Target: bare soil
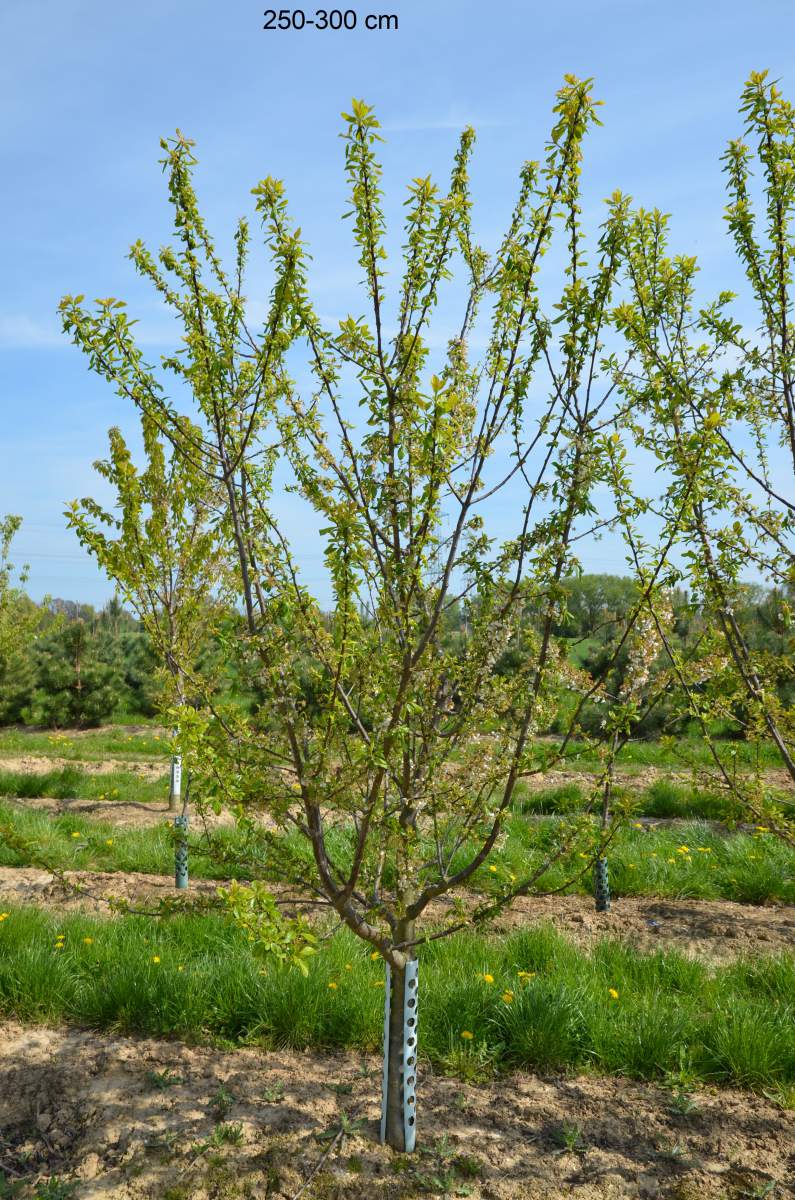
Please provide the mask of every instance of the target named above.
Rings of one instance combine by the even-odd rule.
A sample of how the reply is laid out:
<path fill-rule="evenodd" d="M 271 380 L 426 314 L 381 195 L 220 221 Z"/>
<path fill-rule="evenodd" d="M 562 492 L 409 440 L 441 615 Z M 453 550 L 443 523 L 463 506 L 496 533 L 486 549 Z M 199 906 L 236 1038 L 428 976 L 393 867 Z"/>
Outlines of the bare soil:
<path fill-rule="evenodd" d="M 587 950 L 604 937 L 620 938 L 644 952 L 667 947 L 708 962 L 725 962 L 746 955 L 795 951 L 795 906 L 751 906 L 726 901 L 674 900 L 651 897 L 627 897 L 614 901 L 611 913 L 596 913 L 591 897 L 581 896 L 522 897 L 490 927 L 499 933 L 546 922 Z M 37 904 L 63 911 L 81 910 L 109 916 L 108 896 L 129 900 L 131 904 L 153 908 L 159 900 L 176 895 L 172 877 L 139 873 L 65 872 L 67 879 L 86 891 L 80 893 L 69 891 L 48 872 L 37 868 L 0 867 L 0 904 Z M 211 880 L 193 880 L 186 896 L 213 894 L 220 884 Z M 428 912 L 429 920 L 442 920 L 446 908 L 440 902 Z"/>
<path fill-rule="evenodd" d="M 134 774 L 146 779 L 158 778 L 168 773 L 169 765 L 167 761 L 154 759 L 140 760 L 121 758 L 109 758 L 102 760 L 91 760 L 49 756 L 24 755 L 18 756 L 0 757 L 0 771 L 33 775 L 45 775 L 53 771 L 65 768 L 75 768 L 87 775 L 103 775 L 118 772 Z"/>
<path fill-rule="evenodd" d="M 59 816 L 70 813 L 109 823 L 120 829 L 146 829 L 159 825 L 166 821 L 173 823 L 174 813 L 169 810 L 166 798 L 160 803 L 137 801 L 37 797 L 33 798 L 21 798 L 3 797 L 5 801 L 22 807 Z M 211 828 L 220 825 L 234 825 L 235 820 L 232 812 L 224 811 L 218 816 L 210 811 L 203 818 Z M 166 797 L 167 788 L 163 791 Z"/>
<path fill-rule="evenodd" d="M 55 755 L 20 755 L 14 756 L 0 756 L 0 771 L 46 774 L 53 770 L 71 766 L 91 775 L 99 775 L 122 771 L 138 774 L 145 778 L 159 777 L 168 771 L 168 758 L 139 760 L 122 757 L 111 757 L 99 760 L 67 758 Z M 615 767 L 617 777 L 635 790 L 644 790 L 661 779 L 683 785 L 692 784 L 694 777 L 693 771 L 672 769 L 668 766 L 647 766 L 640 764 L 619 764 Z M 592 768 L 577 769 L 558 769 L 525 777 L 522 784 L 533 791 L 545 790 L 575 783 L 586 789 L 598 781 L 600 773 Z M 780 791 L 792 791 L 795 787 L 787 771 L 779 768 L 769 768 L 762 772 L 767 785 Z"/>
<path fill-rule="evenodd" d="M 543 1078 L 517 1073 L 485 1086 L 422 1072 L 419 1081 L 418 1153 L 409 1158 L 378 1145 L 380 1063 L 351 1054 L 320 1055 L 244 1050 L 233 1052 L 74 1030 L 24 1028 L 14 1023 L 0 1027 L 0 1167 L 31 1194 L 36 1183 L 53 1176 L 76 1181 L 77 1200 L 204 1200 L 243 1197 L 318 1200 L 408 1200 L 426 1195 L 469 1195 L 474 1200 L 611 1200 L 623 1197 L 675 1200 L 739 1200 L 749 1196 L 781 1198 L 795 1194 L 795 1115 L 760 1097 L 732 1091 L 692 1094 L 689 1114 L 678 1114 L 666 1089 L 619 1078 Z M 344 1111 L 356 1126 L 350 1135 L 333 1141 Z"/>

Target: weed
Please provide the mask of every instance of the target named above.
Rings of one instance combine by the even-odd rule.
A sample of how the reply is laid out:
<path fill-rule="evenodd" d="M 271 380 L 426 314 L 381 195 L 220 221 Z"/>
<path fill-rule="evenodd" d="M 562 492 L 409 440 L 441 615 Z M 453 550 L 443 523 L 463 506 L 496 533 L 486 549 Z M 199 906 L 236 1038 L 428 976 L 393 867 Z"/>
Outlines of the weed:
<path fill-rule="evenodd" d="M 669 1107 L 672 1114 L 682 1116 L 689 1116 L 699 1112 L 699 1106 L 686 1091 L 675 1091 L 672 1096 Z"/>
<path fill-rule="evenodd" d="M 582 1154 L 586 1153 L 588 1148 L 582 1136 L 582 1129 L 577 1123 L 564 1123 L 553 1135 L 555 1142 L 560 1148 L 560 1153 L 573 1153 Z"/>
<path fill-rule="evenodd" d="M 678 1139 L 672 1142 L 667 1140 L 661 1141 L 657 1147 L 657 1151 L 660 1157 L 667 1160 L 680 1161 L 686 1156 L 686 1146 Z"/>
<path fill-rule="evenodd" d="M 210 1138 L 210 1141 L 213 1146 L 231 1145 L 238 1146 L 242 1145 L 244 1141 L 244 1132 L 242 1123 L 238 1122 L 217 1125 Z"/>
<path fill-rule="evenodd" d="M 485 1041 L 462 1044 L 460 1040 L 451 1039 L 448 1050 L 439 1058 L 439 1064 L 444 1072 L 472 1083 L 483 1083 L 493 1078 L 496 1069 L 497 1049 Z"/>
<path fill-rule="evenodd" d="M 795 1085 L 788 1086 L 784 1085 L 776 1089 L 764 1091 L 765 1097 L 771 1101 L 784 1111 L 795 1111 Z"/>
<path fill-rule="evenodd" d="M 226 1090 L 222 1084 L 210 1100 L 209 1104 L 217 1120 L 224 1121 L 236 1102 L 234 1096 Z"/>
<path fill-rule="evenodd" d="M 166 1090 L 183 1082 L 183 1078 L 170 1070 L 168 1067 L 161 1071 L 150 1070 L 146 1073 L 145 1082 L 152 1090 Z"/>
<path fill-rule="evenodd" d="M 351 1095 L 353 1091 L 353 1087 L 351 1083 L 342 1082 L 338 1083 L 331 1083 L 326 1086 L 338 1096 L 344 1096 Z"/>
<path fill-rule="evenodd" d="M 39 1184 L 34 1194 L 33 1200 L 69 1200 L 74 1195 L 77 1185 L 61 1179 L 57 1176 L 52 1176 L 50 1179 Z"/>
<path fill-rule="evenodd" d="M 339 1141 L 339 1154 L 344 1153 L 347 1139 L 359 1132 L 366 1122 L 364 1118 L 355 1118 L 343 1110 L 339 1113 L 338 1121 L 320 1133 L 315 1134 L 316 1139 L 321 1142 L 330 1142 Z"/>
<path fill-rule="evenodd" d="M 460 1155 L 454 1159 L 454 1165 L 459 1174 L 465 1178 L 473 1179 L 480 1178 L 482 1171 L 482 1165 L 480 1161 L 472 1156 Z"/>

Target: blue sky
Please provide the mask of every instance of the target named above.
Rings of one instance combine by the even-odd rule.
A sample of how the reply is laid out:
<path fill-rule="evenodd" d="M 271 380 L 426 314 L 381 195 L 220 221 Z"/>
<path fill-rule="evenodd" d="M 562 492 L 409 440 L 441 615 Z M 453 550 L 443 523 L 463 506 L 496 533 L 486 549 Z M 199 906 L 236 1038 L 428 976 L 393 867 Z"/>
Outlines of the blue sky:
<path fill-rule="evenodd" d="M 3 0 L 0 10 L 0 233 L 3 269 L 0 296 L 0 511 L 24 516 L 16 557 L 30 563 L 29 591 L 101 603 L 113 592 L 64 527 L 63 506 L 74 497 L 103 493 L 90 464 L 105 453 L 107 427 L 133 428 L 133 416 L 110 390 L 87 372 L 84 358 L 61 336 L 55 310 L 64 292 L 126 298 L 152 358 L 170 348 L 170 329 L 153 297 L 134 276 L 125 251 L 139 235 L 154 248 L 169 238 L 169 215 L 158 158 L 160 137 L 178 127 L 197 141 L 201 205 L 223 245 L 237 215 L 251 212 L 250 188 L 267 173 L 285 179 L 292 211 L 313 251 L 312 287 L 318 309 L 331 314 L 362 310 L 354 292 L 358 274 L 340 214 L 346 209 L 339 113 L 356 94 L 376 106 L 388 140 L 384 153 L 390 213 L 398 218 L 406 180 L 431 173 L 443 180 L 461 127 L 469 122 L 479 130 L 473 177 L 478 238 L 492 247 L 510 213 L 520 164 L 542 154 L 554 96 L 565 71 L 595 76 L 605 126 L 591 135 L 585 159 L 586 214 L 596 222 L 601 198 L 619 187 L 640 203 L 670 211 L 676 246 L 701 258 L 705 289 L 736 283 L 736 269 L 720 215 L 724 200 L 719 158 L 728 138 L 740 132 L 736 98 L 750 70 L 767 68 L 795 96 L 795 7 L 790 0 L 651 2 L 645 0 L 575 0 L 555 5 L 516 0 L 402 0 L 353 4 L 361 25 L 367 12 L 397 13 L 398 32 L 263 32 L 263 4 L 242 0 L 116 0 Z M 620 571 L 624 559 L 618 546 L 605 540 L 583 553 L 586 567 Z M 296 517 L 293 532 L 306 540 L 306 574 L 320 578 L 308 531 Z"/>

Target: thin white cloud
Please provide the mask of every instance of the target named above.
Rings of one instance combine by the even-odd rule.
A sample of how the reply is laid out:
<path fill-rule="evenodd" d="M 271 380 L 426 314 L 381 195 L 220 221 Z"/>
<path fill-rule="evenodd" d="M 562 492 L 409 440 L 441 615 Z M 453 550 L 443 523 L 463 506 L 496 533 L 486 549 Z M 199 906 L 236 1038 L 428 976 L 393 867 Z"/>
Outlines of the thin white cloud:
<path fill-rule="evenodd" d="M 505 127 L 509 122 L 494 119 L 469 116 L 454 116 L 438 119 L 420 117 L 404 120 L 381 122 L 381 129 L 387 133 L 413 133 L 451 131 L 459 132 L 470 125 L 477 130 L 488 128 L 498 128 Z"/>
<path fill-rule="evenodd" d="M 0 314 L 0 349 L 20 350 L 35 349 L 50 349 L 68 347 L 71 343 L 70 338 L 63 333 L 56 318 L 51 320 L 32 317 L 25 314 Z M 173 347 L 181 334 L 177 323 L 143 319 L 135 326 L 135 339 L 140 346 Z"/>
<path fill-rule="evenodd" d="M 15 349 L 53 348 L 68 344 L 60 329 L 56 319 L 42 321 L 23 314 L 0 315 L 0 347 Z"/>

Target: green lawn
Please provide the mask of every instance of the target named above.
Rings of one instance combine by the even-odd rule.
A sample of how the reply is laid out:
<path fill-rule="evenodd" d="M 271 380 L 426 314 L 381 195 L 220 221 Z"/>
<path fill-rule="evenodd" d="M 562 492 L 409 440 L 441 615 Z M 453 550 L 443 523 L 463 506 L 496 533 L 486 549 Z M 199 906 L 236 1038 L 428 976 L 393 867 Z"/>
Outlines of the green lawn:
<path fill-rule="evenodd" d="M 795 1082 L 795 959 L 791 956 L 761 958 L 711 970 L 672 951 L 643 954 L 607 940 L 588 955 L 546 927 L 501 938 L 464 934 L 423 948 L 420 987 L 420 1053 L 442 1070 L 473 1077 L 515 1067 L 546 1072 L 591 1070 L 688 1084 L 696 1081 L 763 1089 L 783 1088 Z M 94 1028 L 191 1039 L 319 1049 L 342 1047 L 376 1051 L 382 1036 L 383 968 L 360 942 L 344 931 L 325 943 L 308 976 L 255 959 L 244 936 L 220 917 L 176 917 L 166 921 L 132 917 L 111 921 L 13 907 L 0 923 L 0 1012 L 26 1022 L 73 1022 Z"/>
<path fill-rule="evenodd" d="M 0 729 L 0 757 L 7 756 L 30 755 L 92 761 L 115 757 L 132 760 L 165 757 L 168 753 L 166 737 L 159 726 L 152 724 L 151 730 L 131 733 L 126 725 L 104 730 L 90 730 L 79 733 L 72 731 L 31 731 L 17 726 Z"/>
<path fill-rule="evenodd" d="M 749 903 L 795 903 L 795 852 L 767 832 L 728 833 L 696 820 L 673 827 L 639 828 L 632 821 L 619 831 L 609 851 L 611 886 L 615 895 L 654 895 L 673 898 L 728 899 Z M 13 848 L 0 839 L 0 865 L 24 866 L 44 859 L 57 868 L 144 872 L 167 875 L 173 871 L 173 827 L 166 817 L 160 825 L 146 829 L 124 829 L 77 814 L 57 816 L 0 802 L 0 822 L 31 845 Z M 543 862 L 561 834 L 561 822 L 553 818 L 531 820 L 513 814 L 506 823 L 506 843 L 473 878 L 474 889 L 496 893 L 514 877 L 521 878 Z M 213 834 L 213 854 L 198 827 L 191 833 L 190 870 L 193 878 L 246 879 L 253 875 L 278 878 L 277 872 L 268 870 L 274 854 L 263 841 L 244 840 L 237 828 L 224 828 Z M 554 890 L 576 875 L 569 892 L 590 892 L 591 835 L 586 834 L 541 879 L 538 890 Z M 333 832 L 329 845 L 342 863 L 351 852 L 351 838 L 343 832 Z M 309 861 L 312 851 L 298 836 L 288 840 L 295 853 Z"/>
<path fill-rule="evenodd" d="M 41 774 L 0 771 L 0 797 L 31 798 L 42 797 L 59 800 L 69 800 L 73 799 L 149 803 L 166 802 L 168 798 L 168 786 L 167 769 L 164 764 L 164 775 L 157 779 L 143 779 L 139 775 L 123 771 L 91 774 L 71 765 Z"/>

